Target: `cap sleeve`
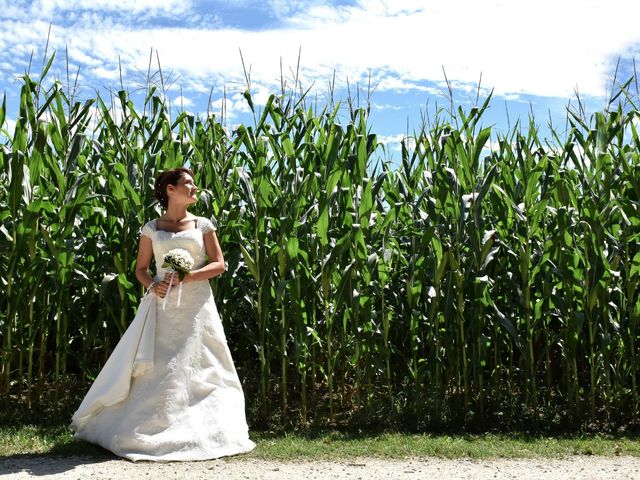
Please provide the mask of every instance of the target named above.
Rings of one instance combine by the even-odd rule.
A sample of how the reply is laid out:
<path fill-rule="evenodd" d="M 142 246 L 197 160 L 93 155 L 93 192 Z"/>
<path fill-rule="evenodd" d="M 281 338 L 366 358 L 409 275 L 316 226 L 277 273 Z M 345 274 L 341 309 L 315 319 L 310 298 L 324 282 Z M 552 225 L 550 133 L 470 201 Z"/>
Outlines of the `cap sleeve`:
<path fill-rule="evenodd" d="M 141 231 L 141 235 L 152 239 L 152 235 L 155 230 L 155 221 L 151 221 L 147 222 L 143 227 Z"/>
<path fill-rule="evenodd" d="M 201 230 L 203 234 L 213 231 L 217 231 L 217 222 L 213 221 L 213 222 L 207 218 L 203 217 L 199 217 L 198 222 L 198 226 L 200 230 Z"/>

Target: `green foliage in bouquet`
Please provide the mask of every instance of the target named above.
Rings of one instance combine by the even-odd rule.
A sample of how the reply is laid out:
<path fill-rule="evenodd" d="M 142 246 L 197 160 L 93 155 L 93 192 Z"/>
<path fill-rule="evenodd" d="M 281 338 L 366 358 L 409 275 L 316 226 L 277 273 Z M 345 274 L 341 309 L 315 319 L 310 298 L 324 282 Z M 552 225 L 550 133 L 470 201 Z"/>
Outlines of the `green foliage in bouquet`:
<path fill-rule="evenodd" d="M 163 258 L 162 268 L 169 268 L 178 273 L 180 281 L 183 281 L 184 277 L 189 274 L 194 264 L 194 260 L 188 251 L 180 248 L 175 248 L 166 253 Z"/>

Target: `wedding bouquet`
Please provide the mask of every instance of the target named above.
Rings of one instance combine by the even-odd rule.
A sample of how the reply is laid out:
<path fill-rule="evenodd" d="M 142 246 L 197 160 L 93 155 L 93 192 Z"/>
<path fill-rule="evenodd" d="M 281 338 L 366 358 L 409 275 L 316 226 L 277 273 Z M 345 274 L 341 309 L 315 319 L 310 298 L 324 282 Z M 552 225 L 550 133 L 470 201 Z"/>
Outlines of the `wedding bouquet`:
<path fill-rule="evenodd" d="M 187 250 L 179 248 L 175 248 L 166 253 L 163 258 L 162 268 L 169 268 L 178 274 L 180 281 L 182 281 L 186 275 L 188 275 L 194 264 L 194 260 Z"/>
<path fill-rule="evenodd" d="M 180 248 L 175 248 L 166 253 L 163 258 L 162 268 L 168 268 L 171 272 L 171 280 L 173 280 L 173 275 L 177 273 L 180 281 L 177 306 L 180 306 L 182 293 L 182 283 L 185 276 L 189 274 L 194 264 L 194 260 L 188 251 Z M 163 300 L 163 311 L 171 289 L 171 283 Z"/>

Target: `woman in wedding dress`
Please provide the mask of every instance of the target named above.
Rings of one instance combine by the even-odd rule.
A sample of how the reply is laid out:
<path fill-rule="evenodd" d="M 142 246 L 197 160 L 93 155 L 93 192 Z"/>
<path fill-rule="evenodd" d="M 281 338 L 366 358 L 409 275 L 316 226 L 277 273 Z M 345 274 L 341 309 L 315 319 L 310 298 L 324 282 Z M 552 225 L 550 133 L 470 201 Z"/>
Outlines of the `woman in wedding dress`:
<path fill-rule="evenodd" d="M 156 179 L 155 196 L 166 211 L 162 216 L 147 223 L 142 229 L 137 260 L 136 277 L 147 289 L 134 319 L 114 350 L 73 417 L 71 425 L 76 438 L 100 445 L 118 455 L 133 460 L 169 461 L 178 460 L 203 460 L 250 451 L 256 445 L 249 439 L 244 407 L 244 396 L 230 353 L 208 280 L 224 272 L 224 260 L 213 225 L 208 219 L 188 214 L 187 207 L 197 201 L 197 191 L 191 171 L 185 167 L 164 172 Z M 180 286 L 178 277 L 162 267 L 164 254 L 175 248 L 187 250 L 194 259 L 194 266 Z M 153 279 L 148 271 L 154 256 L 157 273 Z"/>

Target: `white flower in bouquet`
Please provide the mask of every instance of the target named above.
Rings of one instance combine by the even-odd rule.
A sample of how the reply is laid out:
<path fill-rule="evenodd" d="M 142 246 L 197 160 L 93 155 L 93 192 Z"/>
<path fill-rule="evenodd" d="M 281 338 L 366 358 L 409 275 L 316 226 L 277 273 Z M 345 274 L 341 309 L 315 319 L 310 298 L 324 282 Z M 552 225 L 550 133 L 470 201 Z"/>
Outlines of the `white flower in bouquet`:
<path fill-rule="evenodd" d="M 189 274 L 194 264 L 194 259 L 187 250 L 179 248 L 175 248 L 166 253 L 163 258 L 164 261 L 162 265 L 163 268 L 169 268 L 177 272 L 180 280 L 182 282 L 185 276 Z"/>

